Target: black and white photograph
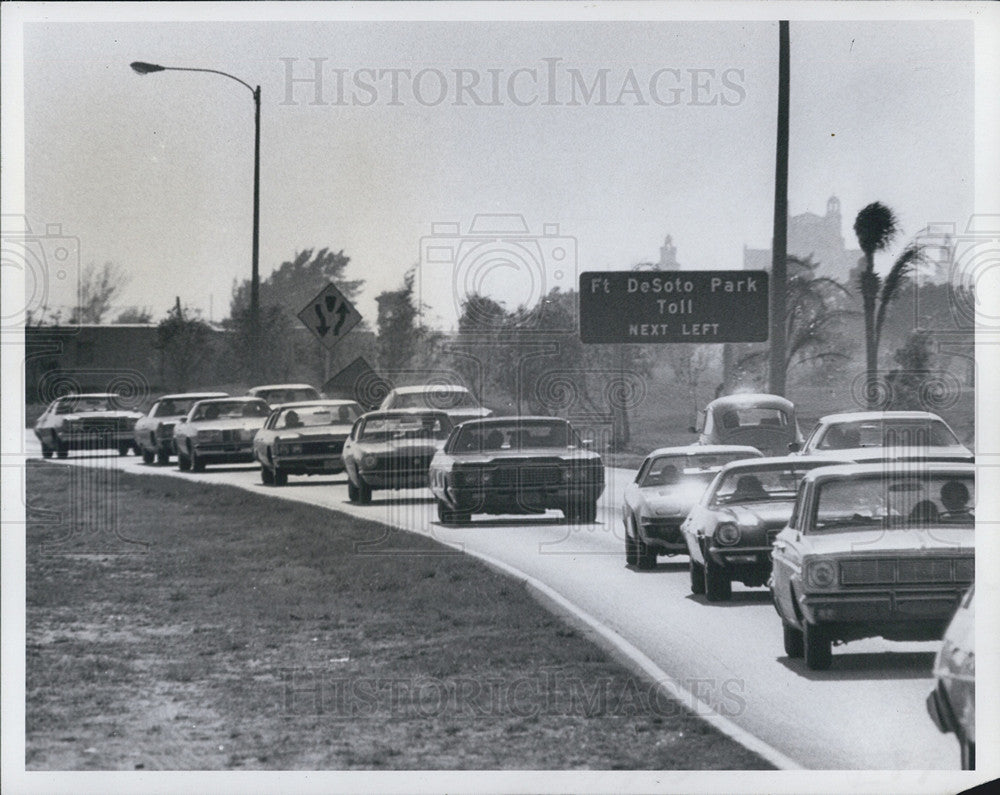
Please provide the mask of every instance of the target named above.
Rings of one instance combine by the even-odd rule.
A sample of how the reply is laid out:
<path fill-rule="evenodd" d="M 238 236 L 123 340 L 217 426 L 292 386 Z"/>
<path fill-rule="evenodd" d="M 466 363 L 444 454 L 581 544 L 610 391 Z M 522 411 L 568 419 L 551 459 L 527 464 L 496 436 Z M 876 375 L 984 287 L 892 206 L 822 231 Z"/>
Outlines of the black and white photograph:
<path fill-rule="evenodd" d="M 3 787 L 6 792 L 338 791 L 349 792 L 961 792 L 1000 777 L 1000 628 L 997 621 L 1000 428 L 993 411 L 1000 380 L 1000 9 L 986 2 L 3 3 L 2 346 Z"/>

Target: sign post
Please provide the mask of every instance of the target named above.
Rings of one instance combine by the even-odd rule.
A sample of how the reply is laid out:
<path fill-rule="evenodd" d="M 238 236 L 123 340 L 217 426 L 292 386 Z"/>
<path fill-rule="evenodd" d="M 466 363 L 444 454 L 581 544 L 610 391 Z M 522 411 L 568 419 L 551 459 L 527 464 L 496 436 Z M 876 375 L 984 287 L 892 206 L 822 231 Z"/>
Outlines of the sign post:
<path fill-rule="evenodd" d="M 583 343 L 606 344 L 635 343 L 702 343 L 763 342 L 768 341 L 769 275 L 766 271 L 608 271 L 604 272 L 585 272 L 580 275 L 580 336 Z"/>
<path fill-rule="evenodd" d="M 333 283 L 329 283 L 298 315 L 305 326 L 311 330 L 328 349 L 332 349 L 362 319 L 360 314 L 356 309 Z"/>

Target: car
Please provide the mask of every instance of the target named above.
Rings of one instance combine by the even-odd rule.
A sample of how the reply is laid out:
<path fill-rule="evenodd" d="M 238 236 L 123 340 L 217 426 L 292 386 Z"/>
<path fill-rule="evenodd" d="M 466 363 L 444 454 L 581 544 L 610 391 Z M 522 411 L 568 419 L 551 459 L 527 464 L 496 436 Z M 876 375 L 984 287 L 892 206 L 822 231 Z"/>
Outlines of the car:
<path fill-rule="evenodd" d="M 141 454 L 146 464 L 151 464 L 155 461 L 162 465 L 168 464 L 173 450 L 173 433 L 176 423 L 186 416 L 195 402 L 204 399 L 229 396 L 224 392 L 205 392 L 201 393 L 182 393 L 163 395 L 155 401 L 147 413 L 137 420 L 133 432 L 137 451 Z"/>
<path fill-rule="evenodd" d="M 961 768 L 968 770 L 975 769 L 975 619 L 973 586 L 964 597 L 946 631 L 934 664 L 935 687 L 927 697 L 926 706 L 933 721 L 942 733 L 954 733 L 959 741 Z"/>
<path fill-rule="evenodd" d="M 689 556 L 690 587 L 693 594 L 704 594 L 710 602 L 730 600 L 732 581 L 738 581 L 749 587 L 765 586 L 771 573 L 772 541 L 790 518 L 799 482 L 808 470 L 822 466 L 830 466 L 835 461 L 797 456 L 784 456 L 735 461 L 724 466 L 689 513 L 680 528 Z"/>
<path fill-rule="evenodd" d="M 731 395 L 718 397 L 705 407 L 699 438 L 699 444 L 749 445 L 757 448 L 765 455 L 784 455 L 789 451 L 788 444 L 802 443 L 802 435 L 798 425 L 794 404 L 782 396 L 760 393 L 737 393 Z M 698 428 L 692 427 L 691 432 L 699 432 Z"/>
<path fill-rule="evenodd" d="M 121 396 L 114 393 L 86 393 L 66 395 L 53 400 L 35 423 L 33 430 L 40 443 L 43 457 L 50 458 L 55 454 L 60 458 L 67 458 L 70 450 L 90 449 L 117 449 L 119 455 L 126 455 L 135 448 L 134 425 L 143 416 L 141 412 L 125 408 Z"/>
<path fill-rule="evenodd" d="M 647 455 L 632 482 L 625 487 L 622 505 L 625 541 L 626 564 L 645 570 L 654 568 L 659 554 L 673 555 L 688 552 L 680 528 L 688 513 L 723 465 L 731 461 L 762 457 L 762 453 L 754 447 L 741 445 L 687 445 L 688 446 L 658 448 Z"/>
<path fill-rule="evenodd" d="M 207 464 L 230 463 L 253 463 L 253 440 L 258 430 L 262 428 L 270 412 L 268 404 L 261 399 L 252 397 L 228 397 L 207 399 L 196 402 L 187 415 L 174 427 L 174 447 L 180 471 L 204 471 Z"/>
<path fill-rule="evenodd" d="M 379 410 L 402 409 L 419 409 L 445 411 L 454 425 L 469 419 L 479 419 L 491 416 L 492 412 L 488 409 L 481 406 L 468 389 L 462 386 L 444 384 L 400 386 L 390 390 L 379 406 Z"/>
<path fill-rule="evenodd" d="M 272 408 L 285 403 L 299 402 L 320 400 L 322 397 L 317 389 L 309 384 L 299 383 L 291 383 L 287 384 L 272 384 L 256 386 L 249 389 L 246 394 L 250 397 L 256 397 L 262 399 Z"/>
<path fill-rule="evenodd" d="M 974 462 L 974 455 L 968 448 L 961 444 L 954 432 L 939 415 L 925 411 L 862 411 L 831 414 L 821 417 L 803 445 L 791 444 L 790 451 L 809 456 L 828 456 L 860 462 L 872 458 L 891 458 L 936 461 Z"/>
<path fill-rule="evenodd" d="M 783 624 L 784 648 L 790 658 L 804 657 L 807 668 L 820 671 L 832 665 L 831 644 L 878 636 L 891 640 L 935 640 L 941 637 L 960 600 L 974 579 L 974 523 L 975 467 L 970 464 L 927 462 L 919 466 L 885 463 L 818 467 L 804 475 L 788 525 L 775 537 L 772 552 L 771 598 Z"/>
<path fill-rule="evenodd" d="M 370 503 L 373 490 L 411 488 L 426 488 L 428 484 L 428 469 L 433 456 L 444 444 L 452 428 L 452 422 L 445 412 L 414 409 L 385 410 L 365 413 L 356 421 L 344 445 L 343 461 L 348 477 L 348 497 L 353 503 Z"/>
<path fill-rule="evenodd" d="M 261 465 L 261 480 L 266 485 L 284 486 L 290 475 L 337 474 L 345 470 L 342 456 L 344 443 L 354 423 L 364 411 L 357 402 L 349 400 L 323 400 L 289 403 L 272 410 L 264 425 L 253 439 L 253 456 Z"/>
<path fill-rule="evenodd" d="M 599 454 L 587 448 L 569 422 L 562 418 L 542 416 L 514 416 L 466 421 L 456 426 L 444 447 L 434 458 L 430 467 L 430 487 L 437 501 L 439 519 L 443 523 L 468 523 L 474 513 L 527 515 L 544 513 L 548 509 L 561 509 L 568 520 L 589 523 L 596 521 L 598 500 L 604 489 L 604 466 Z"/>

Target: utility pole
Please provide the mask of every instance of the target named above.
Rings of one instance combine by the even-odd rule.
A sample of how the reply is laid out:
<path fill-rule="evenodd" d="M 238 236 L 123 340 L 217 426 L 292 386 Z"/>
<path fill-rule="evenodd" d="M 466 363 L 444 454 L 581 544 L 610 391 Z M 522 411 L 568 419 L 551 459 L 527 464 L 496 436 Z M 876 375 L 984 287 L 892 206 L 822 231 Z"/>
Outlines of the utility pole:
<path fill-rule="evenodd" d="M 779 71 L 774 213 L 770 297 L 770 347 L 768 392 L 784 397 L 786 389 L 786 333 L 787 229 L 788 211 L 787 198 L 789 143 L 789 78 L 790 66 L 789 43 L 789 22 L 783 19 L 779 24 Z"/>

